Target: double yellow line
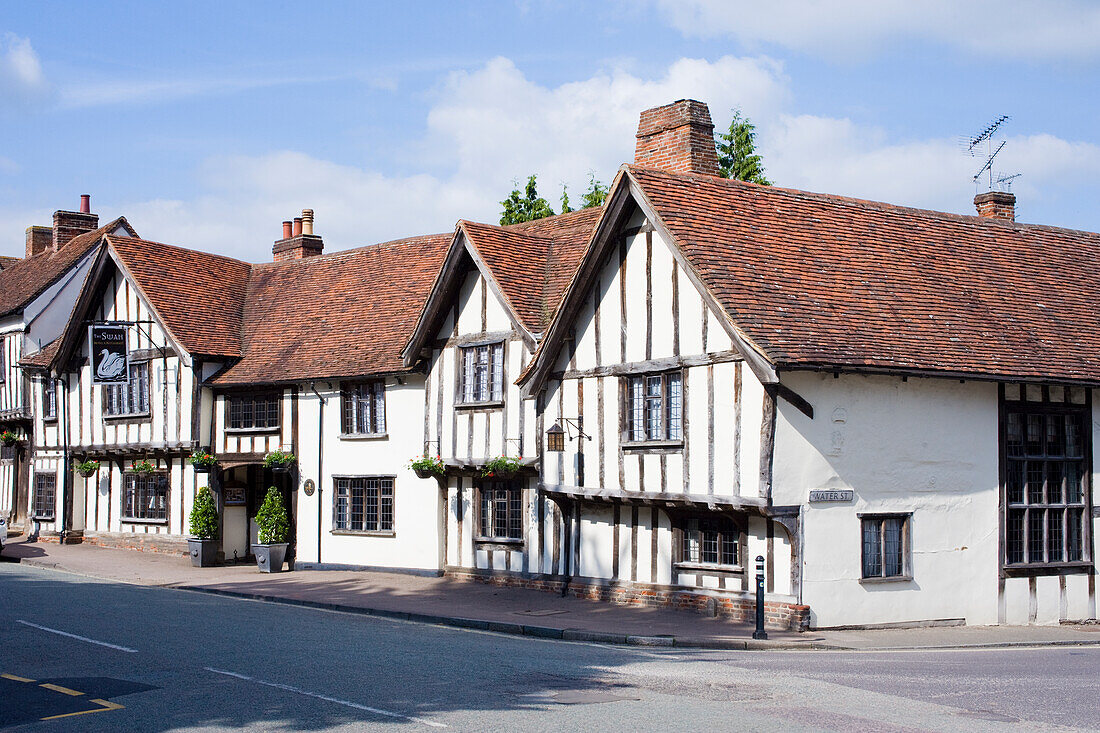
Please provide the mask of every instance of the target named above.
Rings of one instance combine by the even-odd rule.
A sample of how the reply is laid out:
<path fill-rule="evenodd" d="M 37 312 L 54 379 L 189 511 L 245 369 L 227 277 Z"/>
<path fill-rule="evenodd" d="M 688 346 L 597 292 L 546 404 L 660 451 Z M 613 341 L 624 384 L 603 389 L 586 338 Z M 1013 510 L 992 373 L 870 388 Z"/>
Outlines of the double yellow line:
<path fill-rule="evenodd" d="M 122 705 L 107 700 L 96 698 L 88 700 L 100 706 L 96 708 L 87 710 L 44 717 L 40 720 L 48 720 L 94 713 L 110 710 L 124 709 Z M 81 696 L 86 693 L 50 683 L 39 683 L 39 687 L 71 696 Z M 36 680 L 7 673 L 0 673 L 0 677 L 17 682 L 28 683 L 36 683 Z"/>

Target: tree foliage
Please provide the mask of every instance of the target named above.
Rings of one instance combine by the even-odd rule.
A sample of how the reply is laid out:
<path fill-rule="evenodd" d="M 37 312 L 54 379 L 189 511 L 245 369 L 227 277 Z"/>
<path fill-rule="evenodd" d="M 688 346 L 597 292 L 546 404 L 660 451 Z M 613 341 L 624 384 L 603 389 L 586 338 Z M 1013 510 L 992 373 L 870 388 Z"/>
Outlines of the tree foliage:
<path fill-rule="evenodd" d="M 537 176 L 533 173 L 527 180 L 526 186 L 522 192 L 517 187 L 513 189 L 508 198 L 501 202 L 503 209 L 500 219 L 500 224 L 505 225 L 531 221 L 555 215 L 555 212 L 546 199 L 539 196 L 537 190 Z M 588 189 L 582 195 L 582 208 L 601 207 L 610 189 L 594 177 L 594 173 L 590 172 Z M 563 184 L 560 202 L 560 213 L 569 213 L 573 211 L 566 186 Z"/>
<path fill-rule="evenodd" d="M 761 157 L 755 150 L 755 127 L 748 118 L 743 116 L 740 109 L 735 109 L 728 131 L 716 136 L 715 145 L 722 177 L 752 182 L 764 185 L 772 185 L 766 177 Z"/>
<path fill-rule="evenodd" d="M 517 188 L 512 191 L 508 198 L 502 201 L 503 210 L 500 220 L 501 225 L 515 224 L 535 220 L 554 215 L 554 211 L 546 200 L 538 195 L 537 190 L 536 175 L 532 174 L 528 179 L 523 194 Z"/>

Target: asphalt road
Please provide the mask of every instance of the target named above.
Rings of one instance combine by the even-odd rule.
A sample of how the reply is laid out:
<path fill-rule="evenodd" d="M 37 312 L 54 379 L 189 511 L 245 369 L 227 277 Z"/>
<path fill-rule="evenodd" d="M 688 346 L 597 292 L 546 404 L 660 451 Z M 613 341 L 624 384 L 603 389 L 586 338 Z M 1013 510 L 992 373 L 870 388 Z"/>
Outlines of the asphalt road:
<path fill-rule="evenodd" d="M 387 729 L 648 731 L 685 728 L 718 730 L 955 731 L 1090 728 L 1100 726 L 1100 650 L 1096 647 L 887 653 L 650 650 L 522 638 L 102 581 L 12 564 L 0 564 L 0 725 L 30 730 L 364 730 Z"/>

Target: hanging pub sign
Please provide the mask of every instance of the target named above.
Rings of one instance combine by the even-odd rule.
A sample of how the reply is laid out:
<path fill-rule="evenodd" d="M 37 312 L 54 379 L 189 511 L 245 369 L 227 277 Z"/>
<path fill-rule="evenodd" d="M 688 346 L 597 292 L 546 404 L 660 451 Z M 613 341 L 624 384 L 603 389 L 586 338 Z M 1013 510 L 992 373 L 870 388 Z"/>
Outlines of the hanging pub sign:
<path fill-rule="evenodd" d="M 127 337 L 127 326 L 116 324 L 89 325 L 89 351 L 92 370 L 92 380 L 94 384 L 127 384 L 129 379 Z"/>

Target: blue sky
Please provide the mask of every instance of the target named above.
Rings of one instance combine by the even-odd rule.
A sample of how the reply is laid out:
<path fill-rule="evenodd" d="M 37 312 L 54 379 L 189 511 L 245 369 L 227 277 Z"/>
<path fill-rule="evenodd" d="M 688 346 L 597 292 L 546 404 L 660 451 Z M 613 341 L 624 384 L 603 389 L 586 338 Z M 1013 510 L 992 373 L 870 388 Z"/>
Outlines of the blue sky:
<path fill-rule="evenodd" d="M 631 157 L 639 111 L 685 96 L 707 101 L 720 127 L 737 105 L 755 121 L 768 175 L 780 185 L 971 214 L 975 172 L 982 163 L 963 154 L 957 141 L 1002 114 L 1012 115 L 996 170 L 1023 174 L 1014 184 L 1020 221 L 1100 231 L 1100 4 L 1085 0 L 929 2 L 858 0 L 831 3 L 656 0 L 652 2 L 288 3 L 6 2 L 0 9 L 0 254 L 22 254 L 25 227 L 49 222 L 53 209 L 75 207 L 80 193 L 89 193 L 102 220 L 122 214 L 147 238 L 264 261 L 284 219 L 312 207 L 329 251 L 402 236 L 452 229 L 458 217 L 494 222 L 513 181 L 538 172 L 541 192 L 556 202 L 563 183 L 579 195 L 590 171 L 605 182 Z"/>

